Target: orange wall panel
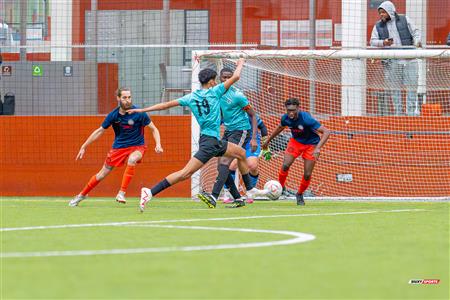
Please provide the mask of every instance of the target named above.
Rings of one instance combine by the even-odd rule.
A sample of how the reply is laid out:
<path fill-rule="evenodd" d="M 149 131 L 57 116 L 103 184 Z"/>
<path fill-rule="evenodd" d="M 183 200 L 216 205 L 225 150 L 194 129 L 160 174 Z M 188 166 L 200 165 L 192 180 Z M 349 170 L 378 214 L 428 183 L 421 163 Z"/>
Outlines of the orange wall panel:
<path fill-rule="evenodd" d="M 99 116 L 69 116 L 59 117 L 53 116 L 31 117 L 1 116 L 0 121 L 0 157 L 1 165 L 0 186 L 1 196 L 73 196 L 80 191 L 92 175 L 99 171 L 112 144 L 113 138 L 113 130 L 109 128 L 103 136 L 88 147 L 85 156 L 82 160 L 75 161 L 79 148 L 92 131 L 99 127 L 105 117 Z M 191 151 L 190 147 L 191 137 L 190 116 L 169 117 L 161 116 L 151 116 L 152 120 L 160 131 L 164 153 L 159 155 L 154 152 L 154 143 L 150 130 L 146 129 L 146 141 L 149 146 L 143 161 L 136 169 L 136 174 L 129 188 L 128 195 L 138 197 L 141 186 L 152 186 L 172 172 L 182 168 L 190 158 Z M 93 196 L 107 196 L 114 197 L 119 189 L 124 166 L 115 170 L 89 194 Z M 161 197 L 189 197 L 191 189 L 189 179 L 161 193 Z"/>

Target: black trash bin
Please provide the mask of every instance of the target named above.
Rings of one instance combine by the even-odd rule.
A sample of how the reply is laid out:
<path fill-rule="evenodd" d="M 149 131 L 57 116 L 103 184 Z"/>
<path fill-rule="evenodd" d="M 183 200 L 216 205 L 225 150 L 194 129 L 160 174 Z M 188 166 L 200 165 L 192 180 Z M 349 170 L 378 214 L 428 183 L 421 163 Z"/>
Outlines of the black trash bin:
<path fill-rule="evenodd" d="M 3 106 L 3 115 L 14 115 L 15 109 L 15 95 L 12 93 L 6 93 L 4 97 Z"/>

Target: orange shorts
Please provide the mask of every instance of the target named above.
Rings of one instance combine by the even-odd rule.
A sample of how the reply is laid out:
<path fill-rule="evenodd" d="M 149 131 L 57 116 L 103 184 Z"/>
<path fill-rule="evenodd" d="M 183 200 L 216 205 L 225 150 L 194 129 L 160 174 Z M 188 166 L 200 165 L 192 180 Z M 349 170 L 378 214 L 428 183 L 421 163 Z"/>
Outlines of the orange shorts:
<path fill-rule="evenodd" d="M 130 154 L 136 151 L 138 151 L 142 153 L 142 157 L 144 156 L 146 149 L 147 151 L 147 146 L 143 145 L 139 146 L 135 146 L 124 148 L 112 149 L 108 152 L 107 157 L 105 161 L 105 165 L 113 167 L 119 167 L 125 164 Z M 141 163 L 142 159 L 137 162 L 137 163 Z"/>
<path fill-rule="evenodd" d="M 313 156 L 313 152 L 315 148 L 315 145 L 306 145 L 301 143 L 297 141 L 293 138 L 291 138 L 288 144 L 286 149 L 286 153 L 291 155 L 295 158 L 296 158 L 301 155 L 303 159 L 308 160 L 315 160 L 315 157 Z"/>

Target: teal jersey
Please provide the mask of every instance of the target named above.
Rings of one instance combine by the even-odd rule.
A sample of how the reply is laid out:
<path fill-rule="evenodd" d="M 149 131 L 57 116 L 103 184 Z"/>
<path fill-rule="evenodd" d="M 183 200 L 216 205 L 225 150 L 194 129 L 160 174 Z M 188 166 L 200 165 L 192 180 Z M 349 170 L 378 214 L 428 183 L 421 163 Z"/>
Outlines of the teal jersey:
<path fill-rule="evenodd" d="M 194 115 L 200 126 L 200 134 L 211 136 L 220 139 L 220 123 L 221 119 L 220 104 L 220 99 L 226 91 L 223 83 L 208 89 L 199 89 L 178 99 L 179 104 L 182 106 L 188 106 Z"/>
<path fill-rule="evenodd" d="M 222 97 L 220 104 L 222 112 L 223 123 L 226 129 L 230 131 L 235 130 L 247 130 L 251 129 L 249 122 L 249 116 L 243 109 L 249 105 L 248 99 L 246 97 L 240 90 L 232 86 L 229 89 Z"/>

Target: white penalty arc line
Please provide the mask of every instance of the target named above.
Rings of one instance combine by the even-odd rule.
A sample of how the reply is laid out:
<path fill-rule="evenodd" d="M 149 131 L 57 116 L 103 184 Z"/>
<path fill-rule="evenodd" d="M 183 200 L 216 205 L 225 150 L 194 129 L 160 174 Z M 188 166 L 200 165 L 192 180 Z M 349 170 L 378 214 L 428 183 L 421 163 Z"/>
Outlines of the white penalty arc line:
<path fill-rule="evenodd" d="M 120 226 L 144 224 L 155 224 L 168 223 L 189 222 L 217 221 L 240 220 L 274 218 L 303 217 L 328 216 L 353 215 L 364 214 L 387 213 L 416 212 L 428 211 L 425 209 L 398 209 L 396 210 L 381 210 L 361 211 L 329 213 L 313 213 L 295 214 L 291 214 L 248 216 L 233 217 L 211 218 L 185 219 L 165 220 L 143 221 L 112 222 L 104 223 L 69 224 L 61 225 L 36 226 L 4 228 L 0 228 L 0 232 L 19 231 L 34 230 L 57 229 L 74 228 L 93 227 L 116 226 Z"/>
<path fill-rule="evenodd" d="M 32 252 L 18 252 L 0 253 L 0 258 L 48 257 L 63 256 L 86 256 L 95 255 L 128 254 L 167 252 L 182 251 L 180 252 L 210 250 L 248 248 L 288 245 L 306 242 L 316 239 L 314 235 L 305 233 L 289 231 L 266 230 L 260 229 L 238 228 L 214 227 L 192 226 L 160 225 L 154 223 L 192 222 L 207 221 L 218 221 L 269 218 L 292 217 L 327 216 L 350 215 L 381 213 L 389 213 L 410 212 L 427 211 L 423 209 L 399 209 L 401 210 L 370 211 L 334 213 L 281 215 L 257 216 L 217 218 L 168 220 L 150 221 L 118 222 L 90 224 L 78 224 L 47 226 L 24 227 L 12 228 L 1 228 L 0 231 L 11 231 L 32 230 L 72 228 L 108 226 L 144 226 L 162 228 L 202 230 L 230 231 L 237 232 L 264 233 L 293 236 L 294 238 L 285 240 L 247 243 L 214 245 L 192 246 L 188 246 L 149 248 L 116 249 L 98 250 L 80 250 L 58 251 Z"/>
<path fill-rule="evenodd" d="M 239 232 L 260 233 L 265 233 L 292 236 L 293 238 L 284 240 L 247 243 L 229 244 L 194 246 L 180 246 L 152 248 L 113 249 L 101 250 L 80 250 L 58 251 L 32 252 L 19 252 L 1 253 L 0 258 L 15 258 L 38 257 L 50 257 L 73 256 L 111 255 L 116 254 L 129 254 L 171 252 L 179 251 L 183 252 L 209 250 L 232 249 L 252 248 L 261 247 L 288 245 L 311 241 L 315 239 L 314 235 L 305 233 L 289 231 L 268 230 L 241 228 L 212 227 L 194 226 L 157 225 L 148 224 L 135 225 L 138 226 L 178 229 L 206 230 Z"/>

